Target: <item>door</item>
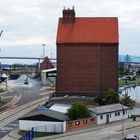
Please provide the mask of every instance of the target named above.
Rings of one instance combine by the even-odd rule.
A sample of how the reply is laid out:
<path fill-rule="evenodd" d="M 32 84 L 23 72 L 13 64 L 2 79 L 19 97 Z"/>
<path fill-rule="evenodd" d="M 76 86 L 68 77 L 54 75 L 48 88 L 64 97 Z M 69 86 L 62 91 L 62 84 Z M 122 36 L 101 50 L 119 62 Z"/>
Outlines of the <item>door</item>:
<path fill-rule="evenodd" d="M 106 117 L 106 123 L 109 123 L 109 114 L 107 114 Z"/>

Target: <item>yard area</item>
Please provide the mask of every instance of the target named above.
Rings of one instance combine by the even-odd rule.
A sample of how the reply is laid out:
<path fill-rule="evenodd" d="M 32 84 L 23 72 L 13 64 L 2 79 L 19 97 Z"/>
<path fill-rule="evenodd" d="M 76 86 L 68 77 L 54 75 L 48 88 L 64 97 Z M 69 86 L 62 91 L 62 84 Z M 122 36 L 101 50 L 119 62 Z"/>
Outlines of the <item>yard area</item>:
<path fill-rule="evenodd" d="M 137 80 L 123 80 L 119 81 L 119 87 L 121 87 L 125 85 L 132 84 L 140 84 L 140 78 L 135 79 Z"/>

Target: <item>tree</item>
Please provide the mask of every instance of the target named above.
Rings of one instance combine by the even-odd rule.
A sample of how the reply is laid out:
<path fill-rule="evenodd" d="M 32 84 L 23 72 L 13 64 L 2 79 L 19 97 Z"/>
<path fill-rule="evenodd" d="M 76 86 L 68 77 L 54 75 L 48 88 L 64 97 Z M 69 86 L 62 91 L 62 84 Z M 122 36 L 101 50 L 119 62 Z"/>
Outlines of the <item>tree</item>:
<path fill-rule="evenodd" d="M 122 102 L 120 103 L 126 106 L 131 107 L 135 105 L 135 101 L 130 98 L 130 96 L 126 96 L 128 95 L 124 96 L 124 98 L 122 98 L 120 102 Z"/>
<path fill-rule="evenodd" d="M 107 92 L 107 95 L 105 96 L 97 96 L 95 99 L 96 102 L 100 104 L 98 105 L 103 105 L 112 104 L 119 103 L 119 95 L 114 91 L 115 90 L 110 88 Z"/>
<path fill-rule="evenodd" d="M 100 105 L 106 105 L 107 104 L 106 97 L 107 96 L 97 96 L 95 99 L 96 102 Z"/>
<path fill-rule="evenodd" d="M 119 103 L 119 95 L 113 90 L 115 89 L 109 89 L 107 92 L 107 97 L 106 98 L 107 104 Z"/>
<path fill-rule="evenodd" d="M 87 118 L 90 117 L 90 111 L 89 111 L 87 106 L 83 103 L 76 103 L 72 104 L 71 108 L 68 109 L 67 113 L 70 120 L 75 120 L 83 118 Z"/>

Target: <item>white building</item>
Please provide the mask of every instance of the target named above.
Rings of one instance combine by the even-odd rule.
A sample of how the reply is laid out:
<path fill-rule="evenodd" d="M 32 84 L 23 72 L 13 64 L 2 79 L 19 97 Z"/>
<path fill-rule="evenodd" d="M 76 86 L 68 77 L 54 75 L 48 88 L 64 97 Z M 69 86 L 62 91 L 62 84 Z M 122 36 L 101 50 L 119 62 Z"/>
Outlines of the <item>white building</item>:
<path fill-rule="evenodd" d="M 62 104 L 56 103 L 54 104 L 48 109 L 56 111 L 63 113 L 65 113 L 66 114 L 68 109 L 72 106 L 69 104 Z"/>
<path fill-rule="evenodd" d="M 111 104 L 113 105 L 109 105 L 101 106 L 90 109 L 92 112 L 96 114 L 97 124 L 98 125 L 107 123 L 117 121 L 124 119 L 127 119 L 129 114 L 129 108 L 120 104 Z"/>
<path fill-rule="evenodd" d="M 66 122 L 67 116 L 65 114 L 55 111 L 49 109 L 45 109 L 45 107 L 42 111 L 42 109 L 37 110 L 37 109 L 27 114 L 21 118 L 19 120 L 19 129 L 22 130 L 28 131 L 32 129 L 33 127 L 34 129 L 34 131 L 39 132 L 49 132 L 64 133 L 66 130 Z"/>
<path fill-rule="evenodd" d="M 53 68 L 51 69 L 42 70 L 41 73 L 41 77 L 42 85 L 46 86 L 45 85 L 51 86 L 49 85 L 55 85 L 56 79 L 56 68 Z"/>

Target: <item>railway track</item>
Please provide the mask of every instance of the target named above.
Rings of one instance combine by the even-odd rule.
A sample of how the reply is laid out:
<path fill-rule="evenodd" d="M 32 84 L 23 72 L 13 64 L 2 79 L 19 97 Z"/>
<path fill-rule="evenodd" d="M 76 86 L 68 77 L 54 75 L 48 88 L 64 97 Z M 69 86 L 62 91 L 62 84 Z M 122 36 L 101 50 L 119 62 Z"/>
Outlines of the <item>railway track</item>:
<path fill-rule="evenodd" d="M 12 108 L 11 110 L 4 112 L 0 114 L 0 128 L 1 128 L 7 125 L 12 122 L 21 117 L 27 113 L 31 111 L 37 107 L 38 105 L 42 105 L 46 103 L 45 102 L 50 98 L 48 96 L 43 98 L 38 99 L 26 104 L 16 107 Z"/>

